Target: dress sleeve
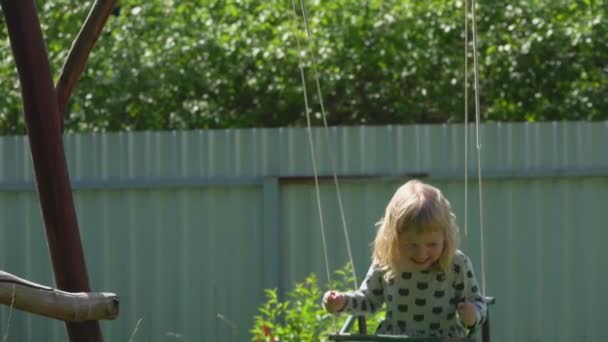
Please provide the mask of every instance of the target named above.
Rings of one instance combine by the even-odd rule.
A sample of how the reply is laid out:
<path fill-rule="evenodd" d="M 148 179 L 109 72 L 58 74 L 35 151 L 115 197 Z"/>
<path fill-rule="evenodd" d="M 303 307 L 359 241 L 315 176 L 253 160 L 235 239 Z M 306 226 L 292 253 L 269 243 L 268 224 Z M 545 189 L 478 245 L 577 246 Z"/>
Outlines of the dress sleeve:
<path fill-rule="evenodd" d="M 480 324 L 484 322 L 487 316 L 487 306 L 485 302 L 484 297 L 479 286 L 475 276 L 472 263 L 468 257 L 464 257 L 463 270 L 462 274 L 465 286 L 465 297 L 467 301 L 472 303 L 476 306 L 477 310 L 477 319 L 475 324 L 472 328 L 479 326 Z"/>
<path fill-rule="evenodd" d="M 382 271 L 378 265 L 372 264 L 366 276 L 359 289 L 360 290 L 344 293 L 347 297 L 347 301 L 344 307 L 340 312 L 344 312 L 356 315 L 361 315 L 372 314 L 382 307 L 384 300 L 384 294 L 383 277 L 384 271 Z"/>

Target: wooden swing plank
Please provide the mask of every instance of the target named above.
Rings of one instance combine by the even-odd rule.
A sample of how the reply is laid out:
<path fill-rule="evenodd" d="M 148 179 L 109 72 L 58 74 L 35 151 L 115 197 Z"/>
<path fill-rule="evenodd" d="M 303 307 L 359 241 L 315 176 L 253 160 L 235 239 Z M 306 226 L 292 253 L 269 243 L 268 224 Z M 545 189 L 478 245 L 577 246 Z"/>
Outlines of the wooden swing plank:
<path fill-rule="evenodd" d="M 371 341 L 388 341 L 393 342 L 397 341 L 412 342 L 475 342 L 475 339 L 471 337 L 459 338 L 451 338 L 447 339 L 441 338 L 419 338 L 403 336 L 393 335 L 374 335 L 348 334 L 334 334 L 329 336 L 329 340 L 334 341 L 358 341 L 362 342 Z"/>

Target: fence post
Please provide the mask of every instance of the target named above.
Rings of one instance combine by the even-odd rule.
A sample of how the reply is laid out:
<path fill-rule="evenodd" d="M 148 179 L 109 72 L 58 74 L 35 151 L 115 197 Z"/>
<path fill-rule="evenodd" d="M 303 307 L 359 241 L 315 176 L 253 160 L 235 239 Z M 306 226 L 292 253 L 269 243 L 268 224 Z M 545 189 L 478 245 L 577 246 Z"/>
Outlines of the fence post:
<path fill-rule="evenodd" d="M 262 244 L 263 256 L 264 288 L 278 288 L 278 293 L 281 298 L 283 294 L 281 265 L 283 252 L 281 243 L 282 239 L 282 235 L 280 229 L 280 189 L 278 177 L 265 177 L 263 184 L 263 235 Z"/>

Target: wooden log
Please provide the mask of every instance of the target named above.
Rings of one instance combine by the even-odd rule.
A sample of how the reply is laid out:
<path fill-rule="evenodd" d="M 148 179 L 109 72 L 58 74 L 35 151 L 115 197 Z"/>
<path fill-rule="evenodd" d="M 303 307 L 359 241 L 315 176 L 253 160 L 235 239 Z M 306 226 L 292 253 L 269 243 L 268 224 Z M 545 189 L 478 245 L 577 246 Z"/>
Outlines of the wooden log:
<path fill-rule="evenodd" d="M 41 27 L 33 0 L 18 1 L 12 0 L 0 0 L 2 9 L 20 81 L 23 105 L 38 194 L 57 288 L 71 292 L 90 292 L 90 288 L 71 188 L 60 125 L 56 92 L 54 87 Z M 82 322 L 65 322 L 70 342 L 104 342 L 100 326 L 96 320 Z"/>
<path fill-rule="evenodd" d="M 59 121 L 63 131 L 64 116 L 63 115 L 66 110 L 68 102 L 74 88 L 86 65 L 87 60 L 107 21 L 115 6 L 116 0 L 96 0 L 84 24 L 73 43 L 66 60 L 62 68 L 56 88 L 58 105 Z"/>
<path fill-rule="evenodd" d="M 65 321 L 74 322 L 97 320 L 112 320 L 118 316 L 119 306 L 118 297 L 112 293 L 66 292 L 32 282 L 18 277 L 6 272 L 0 271 L 0 303 L 7 305 L 20 310 Z"/>

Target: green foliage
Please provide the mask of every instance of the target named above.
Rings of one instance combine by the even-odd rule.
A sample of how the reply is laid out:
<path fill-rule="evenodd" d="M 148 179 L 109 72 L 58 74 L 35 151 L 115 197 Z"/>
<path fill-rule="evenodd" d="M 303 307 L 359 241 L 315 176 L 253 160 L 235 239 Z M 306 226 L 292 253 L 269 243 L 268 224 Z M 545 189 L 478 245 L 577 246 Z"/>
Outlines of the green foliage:
<path fill-rule="evenodd" d="M 365 0 L 306 1 L 310 38 L 304 29 L 301 10 L 294 16 L 291 0 L 249 0 L 147 1 L 123 0 L 105 28 L 91 55 L 86 69 L 72 97 L 66 119 L 66 131 L 105 131 L 287 126 L 305 124 L 304 105 L 299 67 L 304 66 L 315 124 L 319 123 L 320 103 L 316 97 L 315 72 L 319 77 L 328 120 L 331 125 L 447 122 L 462 121 L 464 108 L 464 1 Z M 603 120 L 608 119 L 608 5 L 605 0 L 564 1 L 548 0 L 497 0 L 478 4 L 477 22 L 482 114 L 485 121 Z M 73 40 L 85 19 L 92 1 L 49 0 L 37 2 L 55 79 L 58 75 Z M 24 133 L 18 82 L 3 17 L 0 19 L 0 134 Z M 472 66 L 469 79 L 472 94 Z"/>
<path fill-rule="evenodd" d="M 321 302 L 324 291 L 320 289 L 316 275 L 311 273 L 302 283 L 297 283 L 295 287 L 287 293 L 287 299 L 282 301 L 278 298 L 277 289 L 269 289 L 265 291 L 267 300 L 259 309 L 259 314 L 254 317 L 254 326 L 251 331 L 255 342 L 290 341 L 298 342 L 303 341 L 327 341 L 328 335 L 340 329 L 346 319 L 346 315 L 335 316 L 326 312 L 322 306 Z M 347 264 L 344 268 L 336 271 L 330 289 L 343 289 L 352 288 L 353 283 L 351 267 Z M 384 314 L 381 310 L 373 316 L 368 317 L 368 327 L 374 332 Z"/>

